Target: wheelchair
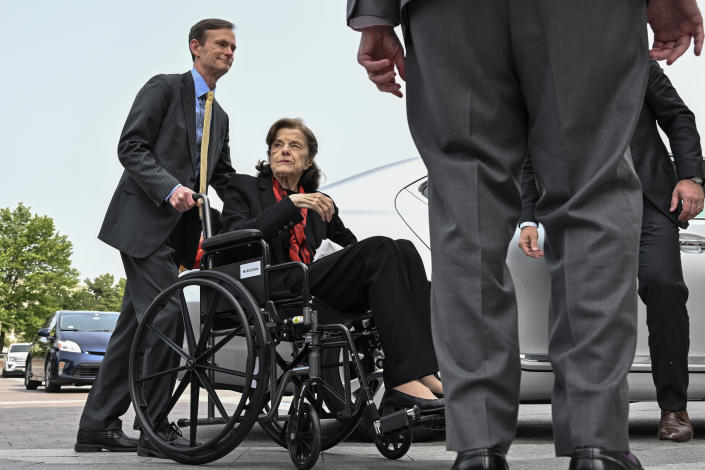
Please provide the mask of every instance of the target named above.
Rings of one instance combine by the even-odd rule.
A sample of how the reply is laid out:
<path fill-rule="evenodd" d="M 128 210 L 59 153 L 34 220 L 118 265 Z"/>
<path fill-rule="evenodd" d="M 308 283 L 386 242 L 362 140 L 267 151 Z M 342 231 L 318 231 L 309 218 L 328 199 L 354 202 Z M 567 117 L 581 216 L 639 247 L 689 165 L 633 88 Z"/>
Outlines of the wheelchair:
<path fill-rule="evenodd" d="M 322 450 L 329 449 L 348 437 L 362 422 L 372 427 L 376 447 L 386 458 L 397 459 L 405 455 L 411 445 L 414 426 L 442 426 L 443 415 L 420 412 L 419 408 L 378 410 L 373 398 L 373 385 L 382 380 L 383 354 L 370 312 L 355 316 L 337 312 L 310 295 L 306 264 L 293 262 L 270 266 L 269 247 L 258 230 L 242 230 L 211 236 L 209 203 L 205 195 L 197 194 L 193 197 L 202 201 L 204 241 L 200 268 L 183 274 L 174 283 L 159 294 L 146 311 L 135 334 L 129 360 L 129 388 L 139 428 L 166 457 L 183 464 L 203 464 L 221 458 L 237 447 L 257 422 L 275 443 L 288 449 L 292 461 L 299 470 L 314 467 Z M 173 423 L 189 444 L 168 442 L 161 431 L 170 418 L 181 413 L 185 416 Z M 295 292 L 278 293 L 271 290 L 272 278 L 291 274 L 298 280 Z M 197 308 L 190 313 L 188 299 L 197 298 Z M 160 387 L 169 389 L 168 400 L 164 402 L 165 393 L 155 393 Z"/>

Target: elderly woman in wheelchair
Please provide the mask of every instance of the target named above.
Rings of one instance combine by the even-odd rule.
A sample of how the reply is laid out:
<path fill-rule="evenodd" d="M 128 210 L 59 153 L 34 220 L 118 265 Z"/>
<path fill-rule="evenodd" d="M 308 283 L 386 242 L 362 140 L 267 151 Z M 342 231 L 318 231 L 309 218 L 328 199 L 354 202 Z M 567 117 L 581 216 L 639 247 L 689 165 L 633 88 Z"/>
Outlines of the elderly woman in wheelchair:
<path fill-rule="evenodd" d="M 280 119 L 267 134 L 268 160 L 258 164 L 258 176 L 233 175 L 225 194 L 221 233 L 211 237 L 207 197 L 203 198 L 204 252 L 200 269 L 187 272 L 155 299 L 137 329 L 130 357 L 130 390 L 138 424 L 159 453 L 183 463 L 200 464 L 223 457 L 245 439 L 256 422 L 279 444 L 288 448 L 292 461 L 301 469 L 312 468 L 320 452 L 340 442 L 362 423 L 372 427 L 377 448 L 388 458 L 401 458 L 411 445 L 412 426 L 441 421 L 445 402 L 431 337 L 429 285 L 422 262 L 411 241 L 374 237 L 359 241 L 344 225 L 331 198 L 317 191 L 320 173 L 314 161 L 318 145 L 314 134 L 298 119 Z M 178 446 L 159 437 L 158 425 L 176 414 L 183 416 L 175 428 L 189 432 Z M 378 414 L 371 386 L 381 373 L 386 387 Z M 173 391 L 167 403 L 155 401 L 153 390 L 166 384 Z M 343 247 L 320 258 L 323 240 Z M 147 345 L 166 357 L 158 362 L 142 354 Z M 293 393 L 290 404 L 282 398 Z"/>
<path fill-rule="evenodd" d="M 374 237 L 360 241 L 345 227 L 332 200 L 326 195 L 317 191 L 321 173 L 314 160 L 318 150 L 318 143 L 312 131 L 299 119 L 281 119 L 272 125 L 266 137 L 268 160 L 258 163 L 258 177 L 238 174 L 232 176 L 225 194 L 221 231 L 249 228 L 259 229 L 271 247 L 273 265 L 287 261 L 300 261 L 308 265 L 310 292 L 335 309 L 345 312 L 359 312 L 371 309 L 384 351 L 384 381 L 386 389 L 382 402 L 409 406 L 418 405 L 421 409 L 443 407 L 442 386 L 436 375 L 438 368 L 431 337 L 429 286 L 421 259 L 411 241 Z M 316 250 L 327 239 L 345 248 L 313 262 Z M 292 282 L 291 275 L 279 283 Z"/>

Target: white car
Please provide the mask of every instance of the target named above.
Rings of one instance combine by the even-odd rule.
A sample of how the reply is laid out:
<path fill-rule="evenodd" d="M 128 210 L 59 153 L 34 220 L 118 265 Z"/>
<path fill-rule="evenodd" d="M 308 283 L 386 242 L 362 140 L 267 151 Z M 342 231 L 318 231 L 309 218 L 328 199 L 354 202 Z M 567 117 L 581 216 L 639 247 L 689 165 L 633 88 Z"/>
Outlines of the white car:
<path fill-rule="evenodd" d="M 423 259 L 430 279 L 430 250 L 426 190 L 426 170 L 420 158 L 412 158 L 377 168 L 326 186 L 322 190 L 334 199 L 344 222 L 359 239 L 377 235 L 409 239 L 414 243 Z M 517 298 L 522 375 L 521 401 L 550 401 L 553 382 L 552 367 L 548 359 L 548 327 L 549 277 L 543 260 L 536 260 L 525 256 L 518 247 L 518 228 L 508 250 L 507 261 L 513 278 Z M 690 222 L 690 227 L 680 232 L 681 254 L 685 280 L 690 292 L 687 306 L 690 318 L 690 346 L 689 361 L 690 383 L 688 393 L 690 400 L 705 399 L 705 289 L 700 288 L 705 284 L 705 212 Z M 638 320 L 638 337 L 636 353 L 629 377 L 631 400 L 656 400 L 655 389 L 652 380 L 645 306 L 639 301 Z M 543 229 L 538 228 L 543 241 Z"/>
<path fill-rule="evenodd" d="M 2 377 L 8 377 L 12 375 L 24 376 L 25 370 L 25 365 L 27 354 L 32 343 L 13 343 L 8 350 L 5 364 L 2 370 Z"/>

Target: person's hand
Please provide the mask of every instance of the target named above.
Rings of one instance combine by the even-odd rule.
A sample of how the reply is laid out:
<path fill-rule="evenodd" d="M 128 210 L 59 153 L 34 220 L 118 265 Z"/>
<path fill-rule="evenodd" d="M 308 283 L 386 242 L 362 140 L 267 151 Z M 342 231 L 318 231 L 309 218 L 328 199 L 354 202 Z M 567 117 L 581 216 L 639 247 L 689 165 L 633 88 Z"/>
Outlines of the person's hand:
<path fill-rule="evenodd" d="M 196 202 L 194 200 L 192 195 L 194 191 L 190 189 L 183 186 L 179 186 L 181 187 L 176 188 L 172 194 L 169 199 L 170 204 L 177 210 L 181 212 L 184 212 L 196 206 Z"/>
<path fill-rule="evenodd" d="M 528 256 L 537 259 L 541 258 L 544 254 L 543 250 L 540 250 L 538 244 L 538 231 L 537 227 L 529 226 L 525 226 L 520 230 L 519 246 L 524 253 Z"/>
<path fill-rule="evenodd" d="M 647 12 L 648 21 L 654 33 L 654 40 L 650 55 L 653 60 L 666 60 L 669 66 L 685 53 L 690 46 L 691 38 L 694 39 L 694 49 L 695 55 L 700 55 L 703 45 L 704 38 L 703 19 L 697 4 L 696 0 L 650 0 Z"/>
<path fill-rule="evenodd" d="M 678 218 L 679 221 L 684 222 L 689 220 L 698 215 L 703 209 L 704 202 L 705 198 L 702 186 L 688 179 L 682 179 L 677 184 L 673 191 L 671 201 L 670 212 L 674 212 L 678 206 L 678 202 L 682 200 L 683 204 L 682 210 Z"/>
<path fill-rule="evenodd" d="M 404 52 L 403 48 L 392 26 L 374 26 L 362 29 L 362 33 L 357 57 L 358 63 L 364 67 L 370 79 L 380 91 L 390 93 L 400 98 L 404 95 L 400 92 L 401 85 L 396 80 L 395 65 L 401 78 L 406 79 Z"/>
<path fill-rule="evenodd" d="M 297 208 L 306 208 L 314 210 L 318 213 L 325 222 L 330 222 L 334 214 L 334 203 L 330 198 L 321 193 L 297 193 L 289 196 L 289 198 Z"/>

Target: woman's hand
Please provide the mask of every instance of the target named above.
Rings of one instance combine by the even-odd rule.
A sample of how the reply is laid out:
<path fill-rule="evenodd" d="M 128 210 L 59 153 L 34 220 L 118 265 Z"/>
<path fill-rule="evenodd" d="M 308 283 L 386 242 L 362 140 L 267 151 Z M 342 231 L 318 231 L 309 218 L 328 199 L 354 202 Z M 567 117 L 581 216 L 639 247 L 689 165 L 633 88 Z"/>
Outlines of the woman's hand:
<path fill-rule="evenodd" d="M 330 222 L 334 213 L 334 203 L 330 198 L 321 193 L 298 193 L 290 195 L 289 198 L 297 208 L 306 208 L 314 210 L 318 213 L 325 222 Z"/>

